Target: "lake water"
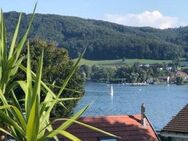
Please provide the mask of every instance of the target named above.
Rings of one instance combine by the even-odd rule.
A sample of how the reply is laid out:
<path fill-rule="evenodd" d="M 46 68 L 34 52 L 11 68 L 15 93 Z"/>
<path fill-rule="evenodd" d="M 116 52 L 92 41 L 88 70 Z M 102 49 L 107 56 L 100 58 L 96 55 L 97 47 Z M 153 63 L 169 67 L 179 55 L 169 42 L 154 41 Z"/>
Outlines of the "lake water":
<path fill-rule="evenodd" d="M 138 86 L 128 86 L 120 84 L 113 84 L 114 93 L 113 98 L 110 94 L 110 85 L 105 84 L 103 83 L 99 83 L 87 82 L 85 86 L 85 95 L 79 102 L 75 110 L 76 111 L 82 108 L 88 104 L 92 103 L 89 109 L 85 112 L 83 116 L 96 116 L 113 115 L 140 114 L 140 107 L 142 103 L 145 103 L 146 110 L 146 114 L 152 123 L 155 129 L 159 130 L 165 126 L 171 119 L 172 117 L 176 115 L 178 111 L 182 109 L 188 102 L 188 85 L 176 86 L 178 85 L 160 85 Z"/>

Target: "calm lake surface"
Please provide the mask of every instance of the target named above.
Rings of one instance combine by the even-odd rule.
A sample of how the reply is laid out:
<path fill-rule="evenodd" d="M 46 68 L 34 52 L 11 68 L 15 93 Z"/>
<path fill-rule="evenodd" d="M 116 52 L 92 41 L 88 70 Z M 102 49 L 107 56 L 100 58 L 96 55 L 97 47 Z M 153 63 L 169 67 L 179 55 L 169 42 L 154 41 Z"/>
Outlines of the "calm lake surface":
<path fill-rule="evenodd" d="M 172 117 L 176 115 L 179 110 L 183 108 L 188 102 L 188 85 L 179 86 L 175 85 L 160 85 L 138 86 L 128 86 L 120 84 L 113 84 L 114 93 L 113 98 L 110 94 L 110 85 L 105 84 L 103 83 L 99 83 L 87 82 L 85 86 L 85 90 L 86 94 L 79 102 L 75 110 L 76 111 L 82 108 L 88 104 L 93 103 L 83 116 L 96 116 L 113 115 L 136 114 L 140 114 L 140 109 L 141 103 L 145 103 L 146 110 L 146 114 L 152 123 L 155 129 L 159 130 L 165 126 Z"/>

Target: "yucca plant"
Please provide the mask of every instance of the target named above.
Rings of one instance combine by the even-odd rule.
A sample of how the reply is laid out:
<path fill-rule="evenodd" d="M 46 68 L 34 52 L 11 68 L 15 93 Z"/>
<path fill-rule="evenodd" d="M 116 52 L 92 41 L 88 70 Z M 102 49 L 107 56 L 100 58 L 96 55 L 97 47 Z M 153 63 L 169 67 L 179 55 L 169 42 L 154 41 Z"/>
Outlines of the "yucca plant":
<path fill-rule="evenodd" d="M 69 119 L 64 118 L 52 120 L 50 120 L 50 114 L 53 108 L 56 104 L 60 104 L 63 108 L 67 105 L 63 105 L 63 101 L 79 99 L 77 98 L 61 98 L 61 95 L 69 81 L 71 77 L 77 69 L 79 62 L 83 54 L 80 57 L 73 67 L 57 94 L 54 93 L 42 80 L 43 52 L 39 61 L 38 68 L 36 75 L 31 69 L 30 51 L 29 41 L 27 45 L 28 49 L 27 60 L 27 65 L 25 68 L 21 63 L 24 57 L 21 57 L 20 54 L 28 35 L 34 15 L 32 15 L 28 28 L 20 42 L 16 46 L 17 35 L 18 35 L 21 18 L 21 14 L 20 16 L 15 30 L 10 48 L 6 48 L 6 33 L 4 21 L 3 17 L 3 13 L 1 11 L 0 26 L 1 26 L 0 31 L 0 105 L 0 120 L 3 126 L 1 124 L 0 130 L 6 134 L 13 137 L 16 141 L 45 141 L 51 138 L 58 140 L 57 135 L 59 134 L 64 136 L 72 140 L 76 141 L 80 141 L 80 139 L 65 130 L 74 123 L 84 126 L 111 136 L 115 136 L 114 135 L 101 130 L 78 121 L 77 120 L 88 107 L 88 105 Z M 24 104 L 21 106 L 16 94 L 14 92 L 17 87 L 19 87 L 23 90 L 24 94 Z M 27 77 L 25 81 L 21 80 L 15 81 L 14 78 L 17 74 L 18 68 L 22 69 L 26 74 Z M 60 120 L 64 122 L 57 128 L 53 130 L 53 123 Z M 45 95 L 43 99 L 41 99 L 41 91 Z"/>
<path fill-rule="evenodd" d="M 13 81 L 17 73 L 18 69 L 24 58 L 20 56 L 21 51 L 27 38 L 31 25 L 34 15 L 32 16 L 28 27 L 25 33 L 19 43 L 16 43 L 17 38 L 19 30 L 22 14 L 20 14 L 17 25 L 15 29 L 14 35 L 13 36 L 11 44 L 10 42 L 10 47 L 7 47 L 7 40 L 5 24 L 2 11 L 1 9 L 0 18 L 0 95 L 1 99 L 4 97 L 4 100 L 1 100 L 0 102 L 1 105 L 7 103 L 6 101 L 7 101 L 10 96 L 12 90 L 14 90 L 16 86 L 17 85 L 15 81 Z M 3 126 L 1 119 L 0 119 L 0 125 Z M 5 110 L 7 114 L 9 113 Z"/>

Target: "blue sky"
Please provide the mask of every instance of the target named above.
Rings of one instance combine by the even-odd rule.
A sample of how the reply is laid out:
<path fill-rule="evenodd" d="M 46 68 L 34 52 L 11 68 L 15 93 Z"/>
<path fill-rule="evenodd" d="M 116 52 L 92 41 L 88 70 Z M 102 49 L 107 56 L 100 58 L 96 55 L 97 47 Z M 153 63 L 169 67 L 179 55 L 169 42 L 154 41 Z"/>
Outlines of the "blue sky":
<path fill-rule="evenodd" d="M 37 13 L 47 13 L 65 15 L 73 16 L 77 16 L 85 18 L 96 19 L 104 20 L 126 25 L 137 26 L 150 26 L 160 28 L 164 28 L 182 26 L 188 25 L 188 1 L 186 0 L 38 0 Z M 32 10 L 36 1 L 34 0 L 0 0 L 0 6 L 5 12 L 10 11 L 20 11 L 28 13 L 32 12 Z"/>

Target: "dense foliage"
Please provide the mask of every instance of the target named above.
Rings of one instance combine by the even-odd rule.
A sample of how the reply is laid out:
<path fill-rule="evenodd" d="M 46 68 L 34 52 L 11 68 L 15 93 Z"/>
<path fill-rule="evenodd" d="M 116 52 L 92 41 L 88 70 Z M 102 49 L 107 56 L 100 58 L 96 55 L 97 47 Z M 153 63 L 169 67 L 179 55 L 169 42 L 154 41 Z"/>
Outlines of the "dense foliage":
<path fill-rule="evenodd" d="M 188 27 L 183 27 L 175 29 L 169 29 L 163 30 L 146 27 L 129 27 L 107 22 L 73 17 L 53 15 L 48 15 L 36 14 L 35 20 L 31 28 L 30 38 L 39 38 L 45 39 L 49 41 L 53 41 L 60 47 L 65 47 L 69 51 L 71 58 L 76 58 L 83 49 L 83 48 L 88 47 L 87 51 L 84 58 L 97 60 L 110 59 L 135 58 L 163 59 L 172 59 L 178 57 L 186 57 L 188 52 Z M 18 13 L 14 12 L 9 12 L 11 13 L 6 13 L 6 22 L 8 26 L 7 30 L 10 36 L 14 28 L 16 21 L 18 17 Z M 21 30 L 20 35 L 22 35 L 26 24 L 29 20 L 30 15 L 23 14 L 23 20 L 21 26 Z"/>
<path fill-rule="evenodd" d="M 175 74 L 176 68 L 173 64 L 155 64 L 148 66 L 150 65 L 144 65 L 137 63 L 133 64 L 135 65 L 124 65 L 116 67 L 105 67 L 98 65 L 99 66 L 95 65 L 91 66 L 83 65 L 80 67 L 80 72 L 83 73 L 86 79 L 89 80 L 100 82 L 123 83 L 146 83 L 144 82 L 151 83 L 157 83 L 163 79 L 164 77 L 171 76 Z M 173 67 L 168 67 L 171 66 Z M 170 70 L 168 69 L 171 68 Z"/>
<path fill-rule="evenodd" d="M 44 50 L 43 74 L 42 75 L 43 81 L 47 83 L 48 84 L 54 84 L 57 86 L 61 86 L 65 80 L 72 67 L 73 63 L 70 59 L 66 50 L 62 48 L 58 48 L 52 43 L 48 43 L 39 39 L 37 40 L 30 41 L 31 66 L 33 71 L 36 72 L 38 67 L 38 62 L 40 58 L 40 54 L 42 53 L 42 50 Z M 74 74 L 67 85 L 66 89 L 61 96 L 65 98 L 78 97 L 82 97 L 84 93 L 83 86 L 83 82 L 84 82 L 83 78 L 79 72 L 75 72 Z M 53 112 L 53 116 L 60 117 L 64 116 L 65 117 L 70 116 L 77 102 L 77 100 L 74 100 L 66 102 L 65 100 L 64 105 L 65 103 L 67 109 L 63 109 L 61 106 L 57 106 Z M 21 71 L 19 74 L 18 80 L 21 79 L 25 80 L 26 79 L 26 75 Z M 27 55 L 27 48 L 24 48 L 22 53 L 23 55 Z M 54 90 L 53 91 L 57 92 L 57 88 L 56 87 L 52 87 L 50 88 Z M 26 66 L 26 60 L 22 63 Z"/>

